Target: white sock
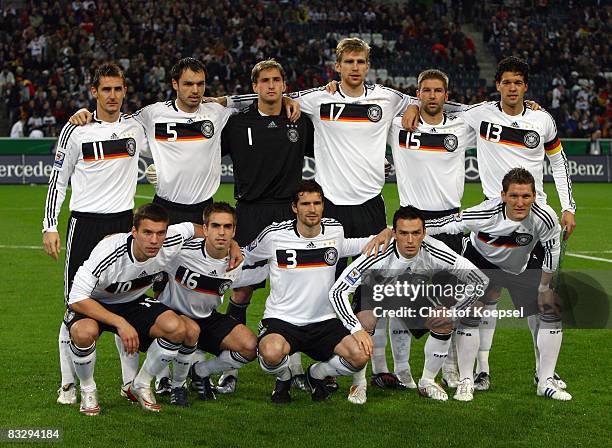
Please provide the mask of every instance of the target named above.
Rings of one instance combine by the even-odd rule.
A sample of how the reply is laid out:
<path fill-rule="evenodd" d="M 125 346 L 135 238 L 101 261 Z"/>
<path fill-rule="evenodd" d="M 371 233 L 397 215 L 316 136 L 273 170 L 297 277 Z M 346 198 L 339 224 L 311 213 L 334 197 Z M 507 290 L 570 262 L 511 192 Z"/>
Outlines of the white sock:
<path fill-rule="evenodd" d="M 311 366 L 310 373 L 314 379 L 323 379 L 327 376 L 347 376 L 356 373 L 358 370 L 345 359 L 337 355 L 335 355 L 326 362 L 319 362 Z"/>
<path fill-rule="evenodd" d="M 282 381 L 286 381 L 291 379 L 291 372 L 289 369 L 289 357 L 287 354 L 278 365 L 268 365 L 260 355 L 259 360 L 261 368 L 268 374 L 275 375 L 278 379 Z"/>
<path fill-rule="evenodd" d="M 497 320 L 495 317 L 483 317 L 479 326 L 480 340 L 479 349 L 477 357 L 477 363 L 476 372 L 478 373 L 483 372 L 490 373 L 489 364 L 489 355 L 495 331 Z M 489 313 L 497 309 L 497 302 L 490 304 L 485 304 L 484 308 L 485 312 Z"/>
<path fill-rule="evenodd" d="M 424 385 L 433 383 L 447 356 L 450 344 L 450 335 L 447 335 L 446 339 L 441 339 L 432 333 L 430 333 L 424 348 L 425 360 L 422 377 L 419 381 L 419 385 Z"/>
<path fill-rule="evenodd" d="M 117 335 L 115 335 L 115 342 L 120 359 L 121 364 L 122 378 L 122 384 L 124 385 L 129 383 L 133 381 L 138 371 L 139 365 L 139 353 L 129 354 L 125 351 L 121 338 Z"/>
<path fill-rule="evenodd" d="M 367 385 L 366 375 L 367 363 L 362 369 L 357 372 L 353 374 L 353 377 L 352 384 L 356 386 L 363 385 Z"/>
<path fill-rule="evenodd" d="M 444 362 L 443 367 L 444 370 L 458 370 L 457 361 L 457 352 L 455 339 L 456 337 L 454 331 L 451 336 L 451 340 L 447 357 Z"/>
<path fill-rule="evenodd" d="M 59 354 L 61 375 L 61 385 L 71 384 L 75 384 L 75 368 L 73 363 L 70 345 L 71 341 L 69 331 L 63 321 L 62 321 L 59 332 L 58 339 Z"/>
<path fill-rule="evenodd" d="M 394 362 L 394 371 L 396 374 L 406 370 L 410 371 L 409 361 L 412 337 L 403 320 L 398 318 L 393 317 L 389 319 L 389 332 L 391 344 L 391 348 Z"/>
<path fill-rule="evenodd" d="M 459 376 L 460 380 L 467 378 L 473 379 L 473 374 L 474 364 L 478 351 L 480 335 L 478 327 L 471 327 L 460 325 L 456 332 L 456 342 Z"/>
<path fill-rule="evenodd" d="M 289 356 L 289 368 L 291 372 L 292 376 L 303 374 L 304 374 L 304 371 L 302 366 L 301 353 L 297 352 L 292 355 Z"/>
<path fill-rule="evenodd" d="M 544 382 L 548 378 L 553 378 L 562 342 L 562 323 L 559 321 L 548 322 L 540 320 L 540 326 L 537 338 L 537 345 L 540 351 L 540 359 L 539 380 Z"/>
<path fill-rule="evenodd" d="M 372 373 L 376 374 L 385 372 L 389 372 L 386 357 L 387 333 L 387 325 L 388 321 L 387 318 L 379 318 L 375 328 L 373 339 L 372 368 Z"/>
<path fill-rule="evenodd" d="M 540 361 L 540 353 L 538 349 L 538 336 L 540 321 L 536 315 L 532 315 L 527 317 L 527 322 L 532 336 L 533 346 L 535 358 L 535 370 L 538 377 L 539 377 Z"/>
<path fill-rule="evenodd" d="M 177 355 L 173 363 L 173 372 L 171 382 L 171 388 L 182 387 L 185 383 L 197 346 L 189 346 L 181 345 Z"/>
<path fill-rule="evenodd" d="M 193 356 L 193 363 L 200 362 L 202 362 L 206 360 L 206 354 L 203 350 L 197 349 Z"/>
<path fill-rule="evenodd" d="M 162 338 L 156 338 L 151 344 L 147 352 L 146 358 L 140 370 L 134 379 L 133 383 L 135 387 L 142 388 L 147 388 L 151 386 L 152 379 L 159 376 L 163 369 L 165 367 L 176 358 L 181 344 L 177 344 Z"/>
<path fill-rule="evenodd" d="M 82 348 L 77 346 L 72 343 L 70 345 L 71 354 L 76 374 L 79 378 L 81 390 L 86 392 L 90 392 L 96 390 L 96 384 L 94 380 L 94 372 L 96 360 L 96 343 L 94 342 L 91 346 Z"/>
<path fill-rule="evenodd" d="M 224 350 L 216 357 L 207 360 L 203 362 L 199 362 L 194 365 L 194 368 L 197 375 L 201 377 L 208 377 L 212 374 L 221 372 L 232 369 L 239 369 L 245 365 L 250 361 L 242 356 L 239 352 Z"/>

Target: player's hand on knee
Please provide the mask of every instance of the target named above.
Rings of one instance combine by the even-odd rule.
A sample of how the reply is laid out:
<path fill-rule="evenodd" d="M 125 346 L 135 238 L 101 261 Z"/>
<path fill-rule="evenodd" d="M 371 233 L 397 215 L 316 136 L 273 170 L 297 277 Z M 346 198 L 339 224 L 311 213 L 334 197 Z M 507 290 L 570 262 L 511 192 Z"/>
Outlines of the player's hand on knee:
<path fill-rule="evenodd" d="M 155 186 L 157 185 L 157 176 L 156 167 L 153 163 L 146 168 L 145 172 L 145 176 L 149 183 Z"/>
<path fill-rule="evenodd" d="M 338 89 L 339 83 L 339 82 L 335 80 L 331 80 L 328 84 L 325 85 L 325 90 L 332 95 L 335 94 Z"/>
<path fill-rule="evenodd" d="M 373 342 L 371 336 L 363 329 L 353 333 L 353 337 L 357 340 L 358 345 L 360 346 L 361 350 L 363 350 L 367 357 L 371 356 L 373 349 Z"/>
<path fill-rule="evenodd" d="M 70 117 L 69 122 L 74 125 L 82 126 L 92 121 L 93 114 L 86 109 L 82 108 L 75 113 Z"/>
<path fill-rule="evenodd" d="M 283 105 L 284 105 L 287 116 L 292 123 L 298 120 L 301 114 L 300 106 L 298 102 L 287 97 L 283 97 L 282 100 Z"/>
<path fill-rule="evenodd" d="M 45 252 L 54 259 L 58 260 L 60 249 L 60 238 L 58 232 L 47 231 L 43 233 L 43 241 Z"/>
<path fill-rule="evenodd" d="M 437 306 L 434 310 L 435 312 L 435 316 L 430 318 L 426 321 L 426 325 L 428 329 L 433 331 L 437 333 L 441 333 L 443 334 L 451 332 L 453 327 L 453 323 L 451 318 L 445 315 L 446 308 L 441 306 Z"/>
<path fill-rule="evenodd" d="M 138 334 L 132 325 L 125 321 L 117 326 L 117 332 L 122 341 L 122 342 L 127 353 L 130 354 L 137 353 L 139 346 L 139 341 Z"/>
<path fill-rule="evenodd" d="M 420 110 L 419 106 L 412 104 L 407 107 L 403 114 L 402 121 L 402 126 L 406 129 L 413 131 L 417 129 L 419 122 L 419 118 Z"/>
<path fill-rule="evenodd" d="M 560 316 L 561 312 L 561 308 L 559 302 L 558 297 L 551 288 L 544 290 L 538 290 L 538 307 L 541 314 Z"/>
<path fill-rule="evenodd" d="M 564 211 L 562 214 L 561 225 L 564 230 L 564 240 L 567 240 L 574 230 L 576 226 L 575 218 L 574 214 L 570 211 Z"/>

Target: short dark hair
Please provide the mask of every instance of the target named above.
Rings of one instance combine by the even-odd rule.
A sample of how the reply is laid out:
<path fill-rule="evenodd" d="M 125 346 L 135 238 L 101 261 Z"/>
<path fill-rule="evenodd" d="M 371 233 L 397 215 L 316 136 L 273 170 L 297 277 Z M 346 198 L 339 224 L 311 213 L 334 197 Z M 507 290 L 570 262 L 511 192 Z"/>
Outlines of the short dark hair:
<path fill-rule="evenodd" d="M 147 203 L 137 208 L 134 214 L 133 221 L 133 226 L 138 229 L 143 220 L 147 219 L 156 222 L 164 222 L 169 223 L 169 216 L 167 210 L 159 204 L 151 203 Z"/>
<path fill-rule="evenodd" d="M 94 73 L 94 76 L 92 82 L 92 87 L 98 89 L 101 77 L 116 77 L 121 78 L 124 86 L 125 86 L 125 76 L 122 68 L 117 64 L 112 62 L 108 62 L 98 66 Z"/>
<path fill-rule="evenodd" d="M 258 62 L 253 68 L 251 74 L 251 80 L 255 85 L 258 81 L 260 73 L 265 70 L 278 69 L 279 72 L 283 81 L 287 80 L 286 79 L 286 73 L 282 65 L 274 59 L 269 59 Z"/>
<path fill-rule="evenodd" d="M 188 69 L 192 71 L 197 73 L 202 72 L 206 75 L 206 71 L 205 66 L 201 61 L 195 58 L 191 57 L 187 57 L 180 60 L 172 67 L 171 72 L 171 78 L 178 82 L 183 73 Z"/>
<path fill-rule="evenodd" d="M 444 87 L 445 92 L 448 90 L 449 78 L 445 73 L 440 70 L 436 69 L 428 69 L 421 72 L 418 77 L 418 83 L 417 81 L 418 89 L 420 90 L 422 82 L 429 79 L 436 79 L 442 81 Z"/>
<path fill-rule="evenodd" d="M 422 223 L 423 229 L 425 229 L 425 218 L 422 211 L 414 206 L 409 205 L 404 207 L 400 207 L 394 214 L 393 219 L 393 229 L 396 230 L 397 225 L 397 221 L 401 219 L 408 220 L 412 220 L 419 219 Z"/>
<path fill-rule="evenodd" d="M 518 184 L 522 185 L 531 184 L 532 188 L 532 192 L 535 193 L 535 180 L 532 174 L 527 170 L 523 168 L 513 168 L 507 173 L 505 175 L 502 181 L 502 186 L 503 192 L 507 193 L 508 189 L 511 184 Z"/>
<path fill-rule="evenodd" d="M 303 180 L 299 183 L 298 187 L 293 196 L 292 203 L 297 206 L 301 194 L 306 193 L 319 193 L 322 201 L 324 200 L 324 196 L 322 188 L 319 184 L 312 180 Z"/>
<path fill-rule="evenodd" d="M 236 209 L 227 202 L 214 202 L 206 207 L 203 213 L 203 221 L 205 225 L 208 225 L 210 217 L 213 213 L 226 213 L 232 215 L 234 225 L 236 225 L 237 217 L 236 213 Z"/>
<path fill-rule="evenodd" d="M 508 72 L 518 73 L 523 76 L 525 84 L 528 84 L 529 70 L 529 65 L 523 60 L 514 56 L 510 56 L 503 59 L 499 62 L 497 66 L 497 70 L 495 76 L 495 81 L 500 83 L 503 73 Z"/>

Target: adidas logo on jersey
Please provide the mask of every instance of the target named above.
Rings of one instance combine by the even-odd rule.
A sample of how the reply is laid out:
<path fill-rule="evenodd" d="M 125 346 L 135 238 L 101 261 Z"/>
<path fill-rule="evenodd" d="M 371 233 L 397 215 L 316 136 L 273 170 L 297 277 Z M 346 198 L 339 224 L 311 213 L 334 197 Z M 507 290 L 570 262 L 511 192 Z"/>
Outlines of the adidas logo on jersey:
<path fill-rule="evenodd" d="M 187 122 L 188 123 L 190 124 L 193 123 L 193 119 L 189 118 Z"/>
<path fill-rule="evenodd" d="M 110 138 L 113 140 L 118 139 L 118 137 L 116 133 L 113 133 Z"/>
<path fill-rule="evenodd" d="M 145 277 L 149 274 L 145 271 L 147 270 L 143 270 L 138 276 L 138 278 Z"/>
<path fill-rule="evenodd" d="M 313 242 L 309 242 L 307 246 L 305 247 L 308 248 L 316 248 L 315 244 Z"/>
<path fill-rule="evenodd" d="M 518 123 L 515 121 L 513 122 L 512 122 L 511 126 L 517 128 L 519 127 Z"/>
<path fill-rule="evenodd" d="M 430 132 L 433 133 L 437 133 L 437 130 L 435 128 L 431 128 Z"/>
<path fill-rule="evenodd" d="M 272 121 L 268 124 L 267 128 L 271 129 L 272 128 L 277 128 L 278 126 L 274 123 L 276 122 Z"/>
<path fill-rule="evenodd" d="M 217 270 L 213 270 L 208 274 L 210 275 L 214 275 L 214 276 L 218 275 L 216 271 Z"/>

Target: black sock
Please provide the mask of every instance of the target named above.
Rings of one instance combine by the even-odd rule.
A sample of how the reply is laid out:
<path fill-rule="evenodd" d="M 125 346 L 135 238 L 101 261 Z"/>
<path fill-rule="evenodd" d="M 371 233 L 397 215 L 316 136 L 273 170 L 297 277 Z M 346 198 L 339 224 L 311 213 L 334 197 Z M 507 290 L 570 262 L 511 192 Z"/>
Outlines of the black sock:
<path fill-rule="evenodd" d="M 246 314 L 249 303 L 243 304 L 236 304 L 230 299 L 226 314 L 243 324 L 246 324 Z"/>

